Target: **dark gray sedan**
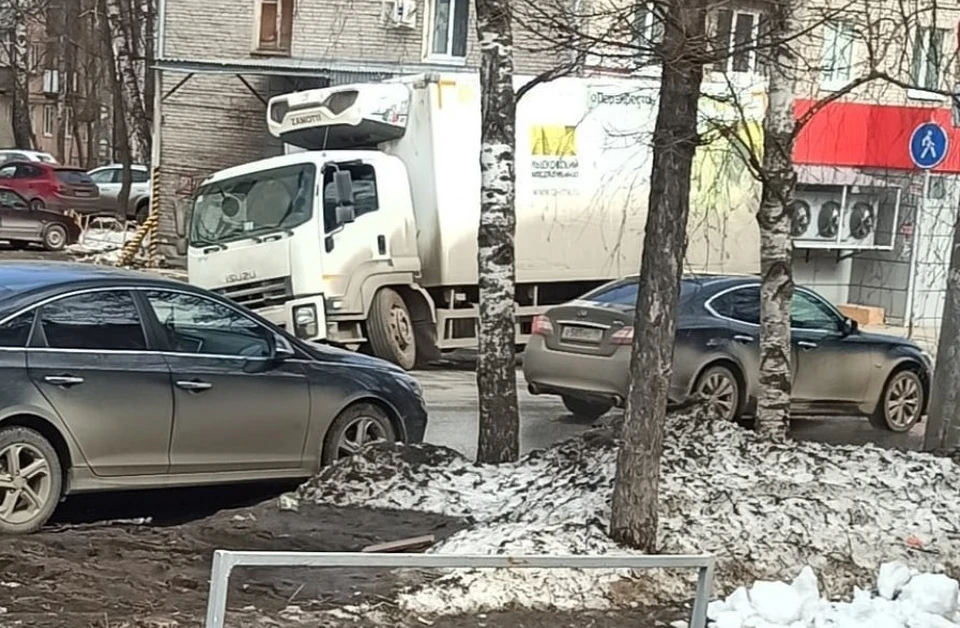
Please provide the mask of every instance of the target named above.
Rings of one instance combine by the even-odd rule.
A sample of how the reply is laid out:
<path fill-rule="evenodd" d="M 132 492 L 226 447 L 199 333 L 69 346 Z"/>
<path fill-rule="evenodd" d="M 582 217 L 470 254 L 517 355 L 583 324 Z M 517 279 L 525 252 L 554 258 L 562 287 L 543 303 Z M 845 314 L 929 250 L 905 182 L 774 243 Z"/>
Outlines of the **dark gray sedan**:
<path fill-rule="evenodd" d="M 376 358 L 302 342 L 230 300 L 182 283 L 138 273 L 82 264 L 0 262 L 0 533 L 26 533 L 38 529 L 50 516 L 63 495 L 84 492 L 311 477 L 319 467 L 375 441 L 422 441 L 428 419 L 419 384 L 401 369 Z"/>
<path fill-rule="evenodd" d="M 909 431 L 925 412 L 933 365 L 930 356 L 907 338 L 865 332 L 814 291 L 797 286 L 792 305 L 793 412 L 799 415 L 859 414 L 869 416 L 873 425 L 897 432 Z M 629 383 L 628 368 L 638 282 L 636 277 L 611 282 L 570 303 L 555 307 L 535 319 L 532 335 L 524 354 L 524 371 L 531 393 L 560 395 L 572 414 L 593 419 L 624 403 Z M 722 418 L 734 420 L 753 412 L 758 394 L 760 285 L 756 276 L 687 276 L 681 282 L 673 374 L 670 391 L 671 402 L 679 403 L 699 394 L 707 398 L 713 411 Z"/>

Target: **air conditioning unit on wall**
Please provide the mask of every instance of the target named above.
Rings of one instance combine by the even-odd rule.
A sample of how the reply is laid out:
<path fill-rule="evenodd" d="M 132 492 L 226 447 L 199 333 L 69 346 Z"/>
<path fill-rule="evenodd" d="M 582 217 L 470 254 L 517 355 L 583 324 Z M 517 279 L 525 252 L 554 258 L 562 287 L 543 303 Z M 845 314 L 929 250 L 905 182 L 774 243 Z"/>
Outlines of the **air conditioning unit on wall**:
<path fill-rule="evenodd" d="M 416 26 L 416 14 L 417 6 L 415 0 L 382 0 L 381 11 L 381 25 L 385 28 L 391 28 L 414 29 Z"/>
<path fill-rule="evenodd" d="M 900 202 L 900 189 L 887 187 L 865 188 L 854 186 L 798 186 L 795 195 L 796 199 L 791 208 L 791 234 L 795 248 L 812 248 L 845 250 L 868 249 L 890 249 L 893 245 L 892 226 L 896 224 Z M 878 238 L 878 228 L 884 225 L 884 232 Z"/>

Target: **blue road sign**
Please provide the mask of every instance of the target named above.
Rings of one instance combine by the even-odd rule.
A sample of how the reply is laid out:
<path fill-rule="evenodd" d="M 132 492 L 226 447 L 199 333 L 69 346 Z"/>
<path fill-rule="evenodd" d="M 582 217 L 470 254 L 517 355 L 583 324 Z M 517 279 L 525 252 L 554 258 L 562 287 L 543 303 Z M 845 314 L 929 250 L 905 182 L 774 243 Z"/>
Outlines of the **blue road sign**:
<path fill-rule="evenodd" d="M 948 136 L 944 128 L 934 122 L 928 122 L 919 125 L 913 132 L 910 138 L 909 147 L 910 155 L 913 162 L 917 167 L 925 170 L 934 168 L 943 162 L 947 154 L 949 143 Z"/>

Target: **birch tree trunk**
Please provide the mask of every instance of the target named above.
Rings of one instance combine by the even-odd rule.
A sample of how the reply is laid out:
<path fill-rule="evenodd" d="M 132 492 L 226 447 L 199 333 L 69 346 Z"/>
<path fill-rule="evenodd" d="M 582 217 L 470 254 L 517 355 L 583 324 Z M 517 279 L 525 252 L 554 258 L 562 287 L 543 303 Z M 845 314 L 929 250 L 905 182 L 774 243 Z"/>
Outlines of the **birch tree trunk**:
<path fill-rule="evenodd" d="M 12 66 L 13 70 L 12 127 L 14 142 L 17 148 L 27 150 L 34 148 L 36 144 L 32 126 L 29 98 L 29 87 L 30 73 L 28 51 L 27 28 L 27 13 L 25 4 L 23 0 L 16 0 L 10 4 L 10 12 L 13 25 Z"/>
<path fill-rule="evenodd" d="M 477 370 L 479 415 L 478 462 L 499 463 L 516 460 L 519 455 L 519 417 L 516 384 L 515 343 L 515 260 L 514 241 L 516 225 L 515 206 L 515 94 L 513 86 L 513 45 L 510 19 L 510 0 L 476 0 L 477 28 L 481 57 L 481 202 L 478 236 L 479 324 L 478 334 L 479 354 Z"/>
<path fill-rule="evenodd" d="M 940 332 L 924 441 L 924 450 L 956 450 L 960 444 L 960 353 L 960 208 L 955 217 L 952 246 Z"/>
<path fill-rule="evenodd" d="M 131 33 L 137 30 L 126 24 L 125 15 L 134 14 L 123 6 L 123 0 L 105 0 L 104 4 L 109 28 L 114 60 L 114 69 L 119 83 L 123 106 L 123 114 L 126 124 L 132 162 L 145 163 L 150 154 L 151 130 L 149 121 L 146 117 L 141 88 L 133 52 L 138 48 L 136 42 L 132 41 Z"/>
<path fill-rule="evenodd" d="M 770 50 L 771 56 L 768 105 L 764 120 L 764 149 L 762 163 L 763 176 L 760 208 L 757 214 L 760 236 L 761 276 L 759 395 L 756 426 L 759 434 L 774 441 L 787 438 L 792 384 L 790 323 L 793 289 L 792 266 L 791 213 L 796 177 L 792 162 L 795 123 L 794 104 L 796 58 L 790 48 L 796 37 L 799 27 L 797 12 L 799 3 L 795 0 L 781 0 L 771 5 L 769 41 L 774 42 Z"/>
<path fill-rule="evenodd" d="M 675 315 L 686 245 L 692 165 L 698 141 L 697 112 L 703 74 L 706 0 L 668 0 L 662 51 L 663 58 L 659 105 L 653 138 L 653 166 L 640 272 L 640 285 L 630 363 L 630 382 L 621 445 L 617 461 L 611 517 L 611 537 L 621 543 L 649 552 L 656 551 L 660 462 L 669 383 L 671 378 L 675 332 Z"/>

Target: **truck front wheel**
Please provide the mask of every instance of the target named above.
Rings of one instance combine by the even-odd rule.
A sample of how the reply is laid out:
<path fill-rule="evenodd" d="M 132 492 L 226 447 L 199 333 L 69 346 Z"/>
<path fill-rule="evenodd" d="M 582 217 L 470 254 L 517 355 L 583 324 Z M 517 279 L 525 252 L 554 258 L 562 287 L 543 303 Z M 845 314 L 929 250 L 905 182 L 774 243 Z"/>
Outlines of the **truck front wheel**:
<path fill-rule="evenodd" d="M 371 308 L 367 326 L 370 344 L 374 355 L 394 363 L 410 371 L 416 363 L 416 343 L 411 315 L 403 299 L 395 290 L 388 288 L 381 288 L 375 296 Z"/>

